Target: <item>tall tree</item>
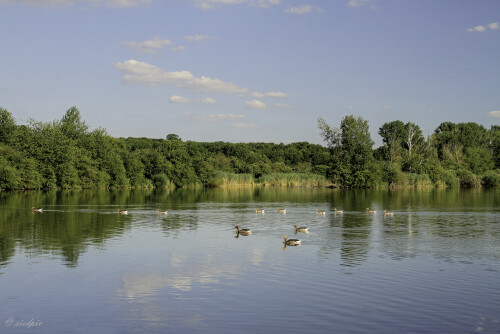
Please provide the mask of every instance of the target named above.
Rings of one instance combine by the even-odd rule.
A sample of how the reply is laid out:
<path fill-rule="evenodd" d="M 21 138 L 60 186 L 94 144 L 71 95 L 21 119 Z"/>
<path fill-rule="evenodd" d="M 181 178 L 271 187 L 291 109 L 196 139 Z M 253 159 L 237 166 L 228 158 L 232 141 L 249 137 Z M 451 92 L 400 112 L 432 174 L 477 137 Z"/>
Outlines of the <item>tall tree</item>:
<path fill-rule="evenodd" d="M 80 111 L 74 106 L 67 110 L 65 114 L 61 120 L 61 128 L 64 134 L 69 138 L 75 140 L 87 134 L 88 128 L 87 124 L 81 119 Z"/>
<path fill-rule="evenodd" d="M 390 122 L 384 123 L 379 129 L 379 134 L 382 138 L 383 142 L 387 149 L 388 157 L 386 157 L 389 161 L 391 163 L 401 159 L 401 153 L 402 143 L 405 137 L 405 124 L 401 121 L 397 120 Z"/>
<path fill-rule="evenodd" d="M 0 107 L 0 143 L 9 143 L 12 139 L 14 133 L 16 129 L 16 124 L 14 118 L 10 112 L 9 112 L 5 109 Z"/>
<path fill-rule="evenodd" d="M 372 147 L 374 143 L 370 136 L 368 122 L 361 117 L 357 117 L 350 115 L 343 118 L 339 129 L 330 127 L 322 118 L 318 119 L 318 123 L 321 133 L 332 153 L 332 160 L 331 169 L 328 175 L 335 182 L 344 187 L 355 188 L 360 188 L 370 186 L 373 180 L 371 176 L 370 170 L 373 159 Z"/>

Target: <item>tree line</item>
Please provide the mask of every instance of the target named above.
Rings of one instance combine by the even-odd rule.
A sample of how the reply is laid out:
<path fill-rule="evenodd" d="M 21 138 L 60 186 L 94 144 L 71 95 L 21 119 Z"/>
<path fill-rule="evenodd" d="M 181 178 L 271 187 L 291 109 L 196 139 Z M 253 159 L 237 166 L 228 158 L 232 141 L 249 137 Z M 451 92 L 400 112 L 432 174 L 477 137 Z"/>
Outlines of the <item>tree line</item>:
<path fill-rule="evenodd" d="M 489 130 L 475 123 L 442 123 L 428 139 L 424 138 L 418 125 L 396 121 L 384 124 L 379 132 L 383 139 L 383 146 L 374 149 L 367 121 L 359 117 L 345 116 L 338 128 L 332 128 L 322 118 L 317 121 L 327 147 L 303 142 L 289 144 L 208 142 L 183 141 L 177 134 L 168 134 L 165 139 L 135 138 L 114 138 L 101 128 L 90 130 L 76 107 L 69 108 L 61 119 L 50 122 L 42 122 L 31 119 L 24 125 L 17 125 L 13 116 L 5 108 L 0 108 L 0 189 L 78 189 L 134 187 L 190 187 L 194 186 L 213 187 L 235 184 L 257 184 L 308 186 L 334 186 L 348 188 L 427 185 L 462 186 L 500 185 L 500 126 L 494 126 Z"/>
<path fill-rule="evenodd" d="M 420 127 L 412 122 L 405 123 L 398 120 L 383 124 L 377 133 L 382 137 L 383 145 L 372 150 L 374 143 L 370 136 L 368 122 L 362 118 L 349 115 L 343 118 L 339 128 L 332 128 L 323 118 L 318 120 L 319 129 L 331 153 L 331 159 L 326 176 L 339 186 L 349 188 L 357 188 L 379 186 L 399 187 L 412 186 L 444 186 L 451 187 L 460 186 L 464 187 L 495 186 L 500 185 L 500 126 L 494 125 L 489 129 L 474 122 L 462 123 L 442 122 L 433 133 L 425 139 Z"/>
<path fill-rule="evenodd" d="M 178 187 L 199 186 L 210 187 L 219 186 L 225 183 L 253 183 L 264 176 L 275 174 L 286 175 L 290 174 L 316 176 L 323 179 L 327 168 L 330 154 L 327 148 L 318 145 L 301 142 L 288 145 L 265 143 L 240 143 L 183 141 L 178 135 L 170 134 L 164 139 L 136 138 L 114 138 L 101 128 L 91 130 L 82 119 L 79 110 L 75 107 L 69 108 L 61 119 L 50 122 L 40 122 L 32 119 L 28 120 L 27 125 L 17 125 L 12 115 L 6 109 L 0 108 L 0 189 L 49 189 L 108 188 L 131 187 Z"/>

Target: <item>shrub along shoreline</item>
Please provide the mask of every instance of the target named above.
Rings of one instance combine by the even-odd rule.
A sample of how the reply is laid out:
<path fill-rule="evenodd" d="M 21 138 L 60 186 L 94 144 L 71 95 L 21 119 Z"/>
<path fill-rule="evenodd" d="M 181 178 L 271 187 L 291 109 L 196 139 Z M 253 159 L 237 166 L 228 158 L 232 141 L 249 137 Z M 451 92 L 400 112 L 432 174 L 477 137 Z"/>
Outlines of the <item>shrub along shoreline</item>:
<path fill-rule="evenodd" d="M 183 141 L 178 135 L 170 134 L 164 139 L 138 138 L 113 138 L 102 127 L 91 131 L 81 118 L 79 110 L 72 106 L 61 119 L 45 123 L 30 119 L 26 125 L 17 125 L 12 114 L 0 107 L 0 190 L 33 189 L 79 189 L 212 187 L 267 186 L 271 187 L 394 188 L 465 187 L 500 186 L 500 126 L 492 126 L 489 130 L 475 123 L 443 123 L 425 140 L 418 125 L 396 121 L 385 123 L 379 130 L 384 144 L 374 150 L 368 129 L 368 122 L 360 117 L 345 116 L 338 129 L 331 127 L 322 119 L 318 120 L 319 131 L 327 146 L 300 142 L 290 144 L 207 142 Z"/>

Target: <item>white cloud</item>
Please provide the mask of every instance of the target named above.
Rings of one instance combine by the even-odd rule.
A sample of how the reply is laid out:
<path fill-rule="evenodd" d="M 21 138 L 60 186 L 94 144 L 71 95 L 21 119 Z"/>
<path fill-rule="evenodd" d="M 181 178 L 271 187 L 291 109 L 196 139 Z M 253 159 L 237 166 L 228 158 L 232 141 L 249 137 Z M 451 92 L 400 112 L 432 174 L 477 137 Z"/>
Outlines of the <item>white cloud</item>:
<path fill-rule="evenodd" d="M 372 0 L 349 0 L 347 4 L 346 5 L 350 7 L 360 7 L 365 5 L 369 3 Z"/>
<path fill-rule="evenodd" d="M 208 97 L 204 98 L 203 97 L 200 101 L 203 103 L 209 104 L 213 104 L 217 102 L 215 99 Z"/>
<path fill-rule="evenodd" d="M 285 11 L 285 13 L 300 15 L 303 15 L 311 13 L 313 11 L 320 12 L 324 11 L 321 8 L 312 6 L 308 4 L 305 4 L 300 6 L 287 8 Z"/>
<path fill-rule="evenodd" d="M 204 76 L 200 76 L 202 77 L 192 79 L 185 83 L 182 87 L 188 89 L 204 93 L 223 93 L 227 94 L 240 93 L 244 93 L 249 92 L 247 88 L 240 87 L 230 82 L 225 82 L 218 79 L 214 79 Z"/>
<path fill-rule="evenodd" d="M 500 22 L 495 22 L 488 24 L 488 28 L 491 30 L 500 30 Z"/>
<path fill-rule="evenodd" d="M 255 99 L 256 100 L 246 101 L 245 103 L 246 107 L 252 109 L 258 109 L 260 110 L 267 109 L 267 105 L 263 102 Z"/>
<path fill-rule="evenodd" d="M 490 30 L 500 30 L 500 22 L 492 22 L 492 23 L 485 25 L 487 26 L 482 25 L 474 26 L 476 27 L 465 29 L 469 32 L 485 32 L 489 29 Z"/>
<path fill-rule="evenodd" d="M 282 0 L 191 0 L 195 2 L 196 7 L 200 8 L 205 10 L 214 8 L 218 5 L 234 5 L 245 4 L 251 7 L 268 8 L 272 6 L 281 4 Z"/>
<path fill-rule="evenodd" d="M 496 111 L 492 111 L 487 114 L 491 117 L 500 118 L 500 110 L 494 110 Z"/>
<path fill-rule="evenodd" d="M 232 125 L 233 127 L 247 129 L 253 129 L 257 128 L 257 125 L 253 123 L 236 123 Z"/>
<path fill-rule="evenodd" d="M 349 108 L 347 109 L 354 110 L 355 108 L 355 107 L 351 105 L 347 107 Z"/>
<path fill-rule="evenodd" d="M 233 121 L 240 120 L 245 118 L 245 116 L 241 114 L 222 114 L 218 113 L 220 114 L 205 115 L 195 116 L 192 118 L 197 121 L 207 122 L 222 121 Z"/>
<path fill-rule="evenodd" d="M 169 101 L 172 103 L 186 104 L 191 102 L 190 100 L 184 97 L 183 97 L 176 95 L 174 95 L 170 97 Z"/>
<path fill-rule="evenodd" d="M 167 72 L 153 65 L 131 59 L 122 63 L 120 62 L 114 63 L 114 65 L 118 70 L 124 74 L 122 81 L 131 84 L 137 84 L 155 86 L 159 84 L 180 83 L 188 82 L 194 80 L 194 76 L 188 71 Z"/>
<path fill-rule="evenodd" d="M 485 32 L 487 30 L 485 26 L 480 25 L 478 26 L 477 26 L 473 28 L 468 28 L 467 31 L 472 32 Z"/>
<path fill-rule="evenodd" d="M 20 3 L 35 7 L 46 7 L 67 6 L 74 5 L 77 3 L 88 3 L 92 4 L 103 5 L 107 7 L 116 8 L 128 8 L 137 6 L 143 4 L 149 4 L 152 0 L 0 0 L 0 5 L 5 4 L 16 4 Z"/>
<path fill-rule="evenodd" d="M 233 94 L 244 97 L 249 95 L 257 99 L 255 99 L 251 101 L 246 101 L 246 107 L 254 109 L 266 109 L 267 105 L 256 98 L 270 97 L 271 98 L 282 98 L 290 96 L 283 92 L 274 91 L 265 93 L 250 92 L 249 88 L 241 87 L 234 83 L 204 76 L 196 77 L 190 72 L 185 70 L 179 71 L 168 72 L 154 65 L 145 62 L 141 62 L 133 59 L 130 59 L 123 62 L 112 63 L 116 69 L 123 74 L 121 81 L 127 84 L 133 84 L 151 86 L 166 85 L 171 84 L 181 88 L 199 93 L 210 94 L 218 93 L 223 94 Z M 204 103 L 214 103 L 217 101 L 212 98 L 208 97 L 200 100 L 194 101 Z"/>
<path fill-rule="evenodd" d="M 201 41 L 207 39 L 215 39 L 215 37 L 204 35 L 192 35 L 188 36 L 183 36 L 182 39 L 193 42 L 196 42 Z"/>
<path fill-rule="evenodd" d="M 284 98 L 289 96 L 290 95 L 282 92 L 271 92 L 263 93 L 255 92 L 251 92 L 250 95 L 251 96 L 255 98 L 260 99 L 267 97 L 280 98 Z"/>
<path fill-rule="evenodd" d="M 156 38 L 152 40 L 147 40 L 143 42 L 139 42 L 131 41 L 122 42 L 123 44 L 128 46 L 129 47 L 137 50 L 141 52 L 150 53 L 155 53 L 158 51 L 157 50 L 161 49 L 165 46 L 172 45 L 171 41 L 167 39 Z"/>
<path fill-rule="evenodd" d="M 186 50 L 186 47 L 182 46 L 176 46 L 178 47 L 173 47 L 169 48 L 172 50 L 170 51 L 177 52 L 181 52 Z"/>

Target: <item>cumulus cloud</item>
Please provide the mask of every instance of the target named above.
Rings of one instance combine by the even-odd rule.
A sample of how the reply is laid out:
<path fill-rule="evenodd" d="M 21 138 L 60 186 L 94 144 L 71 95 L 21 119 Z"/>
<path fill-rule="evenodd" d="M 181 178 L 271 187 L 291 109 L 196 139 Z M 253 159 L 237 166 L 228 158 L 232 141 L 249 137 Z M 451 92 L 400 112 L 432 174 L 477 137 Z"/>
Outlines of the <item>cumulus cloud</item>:
<path fill-rule="evenodd" d="M 255 98 L 260 99 L 267 97 L 280 98 L 284 98 L 289 96 L 290 95 L 282 92 L 271 92 L 263 93 L 255 92 L 251 92 L 250 95 L 251 96 Z"/>
<path fill-rule="evenodd" d="M 245 103 L 246 107 L 250 109 L 257 109 L 261 110 L 266 109 L 268 108 L 266 104 L 263 102 L 259 100 L 253 99 L 255 100 L 247 101 Z"/>
<path fill-rule="evenodd" d="M 166 46 L 172 45 L 171 41 L 167 39 L 156 38 L 152 40 L 147 40 L 143 42 L 129 41 L 123 42 L 123 44 L 129 47 L 137 50 L 141 52 L 150 53 L 157 53 L 157 50 L 159 50 Z"/>
<path fill-rule="evenodd" d="M 487 114 L 491 117 L 500 118 L 500 110 L 494 110 L 496 111 L 491 111 Z"/>
<path fill-rule="evenodd" d="M 194 116 L 193 119 L 197 121 L 207 122 L 224 121 L 233 121 L 240 120 L 245 118 L 245 116 L 241 114 L 223 114 L 219 113 L 219 114 L 204 115 Z"/>
<path fill-rule="evenodd" d="M 233 94 L 242 97 L 251 96 L 256 99 L 244 102 L 249 109 L 268 109 L 267 104 L 259 100 L 266 97 L 273 98 L 284 98 L 290 96 L 286 93 L 277 91 L 273 91 L 265 93 L 252 92 L 247 88 L 243 87 L 231 82 L 205 76 L 196 77 L 190 72 L 185 70 L 181 71 L 166 71 L 154 65 L 145 62 L 141 62 L 133 59 L 130 59 L 123 62 L 117 62 L 113 63 L 114 67 L 122 74 L 121 80 L 123 83 L 149 86 L 170 85 L 197 93 L 210 94 Z M 212 104 L 218 102 L 211 97 L 206 97 L 198 100 L 190 100 L 190 102 Z M 279 107 L 288 107 L 287 105 L 281 104 L 275 104 Z M 170 102 L 183 103 L 175 100 Z"/>
<path fill-rule="evenodd" d="M 305 15 L 310 13 L 314 11 L 318 12 L 322 12 L 323 11 L 321 8 L 312 6 L 313 5 L 305 4 L 300 6 L 287 8 L 284 13 L 300 15 Z"/>
<path fill-rule="evenodd" d="M 500 22 L 495 22 L 491 23 L 487 25 L 490 30 L 500 30 Z"/>
<path fill-rule="evenodd" d="M 204 76 L 196 77 L 188 71 L 167 72 L 160 68 L 144 62 L 140 62 L 136 60 L 131 59 L 124 62 L 120 62 L 114 63 L 115 68 L 124 74 L 122 81 L 129 84 L 136 84 L 152 86 L 156 86 L 160 84 L 176 84 L 183 88 L 202 93 L 222 93 L 229 94 L 244 93 L 249 92 L 247 88 L 240 87 L 230 82 L 225 82 L 219 79 L 214 79 Z"/>
<path fill-rule="evenodd" d="M 485 25 L 479 25 L 471 28 L 465 29 L 469 32 L 485 32 L 489 30 L 500 30 L 500 22 L 492 22 L 492 23 Z"/>
<path fill-rule="evenodd" d="M 5 5 L 22 3 L 30 6 L 37 7 L 45 7 L 68 6 L 73 5 L 77 3 L 88 3 L 92 4 L 103 5 L 107 7 L 116 8 L 125 8 L 134 7 L 143 4 L 147 4 L 151 2 L 151 0 L 0 0 L 0 5 L 6 4 Z"/>
<path fill-rule="evenodd" d="M 223 93 L 227 94 L 240 93 L 244 93 L 249 92 L 247 88 L 240 87 L 230 82 L 225 82 L 218 79 L 214 79 L 202 76 L 198 78 L 194 78 L 186 82 L 182 87 L 188 89 L 199 92 L 206 93 Z"/>
<path fill-rule="evenodd" d="M 209 104 L 213 104 L 217 102 L 215 99 L 208 97 L 204 98 L 203 97 L 200 101 L 203 103 Z"/>
<path fill-rule="evenodd" d="M 251 7 L 268 8 L 274 5 L 279 5 L 283 0 L 192 0 L 198 8 L 206 10 L 211 9 L 219 5 L 235 5 L 244 4 Z"/>
<path fill-rule="evenodd" d="M 169 101 L 172 103 L 186 104 L 192 102 L 187 98 L 176 95 L 174 95 L 170 97 Z"/>
<path fill-rule="evenodd" d="M 131 59 L 122 63 L 120 62 L 114 63 L 115 68 L 124 74 L 122 81 L 131 84 L 137 84 L 155 86 L 159 84 L 180 83 L 188 82 L 194 80 L 194 76 L 188 71 L 167 72 L 153 65 L 144 62 L 140 62 L 136 60 Z"/>

